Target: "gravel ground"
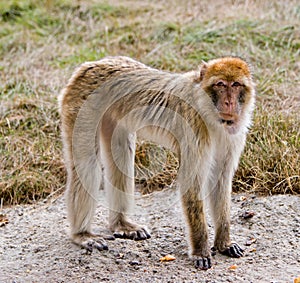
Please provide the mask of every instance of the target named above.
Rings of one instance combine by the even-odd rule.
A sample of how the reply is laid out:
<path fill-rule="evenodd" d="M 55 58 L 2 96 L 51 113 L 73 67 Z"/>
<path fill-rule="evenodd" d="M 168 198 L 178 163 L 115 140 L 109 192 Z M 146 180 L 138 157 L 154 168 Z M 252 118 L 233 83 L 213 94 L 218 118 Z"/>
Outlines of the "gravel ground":
<path fill-rule="evenodd" d="M 300 196 L 281 195 L 269 197 L 257 197 L 237 194 L 232 196 L 232 238 L 246 248 L 245 257 L 238 259 L 228 258 L 219 254 L 213 257 L 213 268 L 207 271 L 203 271 L 195 269 L 192 262 L 188 259 L 187 246 L 185 235 L 185 227 L 177 194 L 170 190 L 166 190 L 143 196 L 137 193 L 137 198 L 134 218 L 138 219 L 140 223 L 146 223 L 152 234 L 152 238 L 145 241 L 136 241 L 118 239 L 108 242 L 109 250 L 101 252 L 95 251 L 90 255 L 77 246 L 71 243 L 67 236 L 68 228 L 64 198 L 60 197 L 47 203 L 43 202 L 30 206 L 19 206 L 3 209 L 0 214 L 6 214 L 9 222 L 0 228 L 0 282 L 127 282 L 274 282 L 291 282 L 300 275 Z M 107 213 L 104 192 L 100 191 L 99 205 L 95 219 L 94 228 L 106 226 Z M 167 262 L 160 262 L 160 257 L 170 254 L 175 256 L 176 260 Z M 209 228 L 211 244 L 213 240 L 213 230 L 211 226 Z M 247 212 L 254 212 L 254 217 L 246 218 Z"/>

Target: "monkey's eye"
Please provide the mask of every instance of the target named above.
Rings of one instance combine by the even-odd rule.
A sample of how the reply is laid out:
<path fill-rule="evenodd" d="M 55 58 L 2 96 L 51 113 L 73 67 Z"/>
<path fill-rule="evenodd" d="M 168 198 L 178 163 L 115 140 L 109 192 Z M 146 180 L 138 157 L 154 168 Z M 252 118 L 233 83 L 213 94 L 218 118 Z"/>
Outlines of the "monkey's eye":
<path fill-rule="evenodd" d="M 238 82 L 235 82 L 231 84 L 233 85 L 231 86 L 236 87 L 240 86 L 242 85 Z"/>
<path fill-rule="evenodd" d="M 226 85 L 225 86 L 224 82 L 220 81 L 216 83 L 216 86 L 221 87 L 225 87 Z"/>

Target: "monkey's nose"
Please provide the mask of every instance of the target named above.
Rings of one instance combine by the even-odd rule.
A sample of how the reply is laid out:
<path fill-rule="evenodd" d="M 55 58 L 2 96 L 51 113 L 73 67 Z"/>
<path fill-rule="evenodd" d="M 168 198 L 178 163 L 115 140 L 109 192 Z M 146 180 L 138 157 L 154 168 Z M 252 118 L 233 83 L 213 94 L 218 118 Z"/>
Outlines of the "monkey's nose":
<path fill-rule="evenodd" d="M 227 111 L 227 112 L 232 113 L 233 107 L 233 102 L 229 100 L 225 100 L 224 102 L 225 108 Z"/>

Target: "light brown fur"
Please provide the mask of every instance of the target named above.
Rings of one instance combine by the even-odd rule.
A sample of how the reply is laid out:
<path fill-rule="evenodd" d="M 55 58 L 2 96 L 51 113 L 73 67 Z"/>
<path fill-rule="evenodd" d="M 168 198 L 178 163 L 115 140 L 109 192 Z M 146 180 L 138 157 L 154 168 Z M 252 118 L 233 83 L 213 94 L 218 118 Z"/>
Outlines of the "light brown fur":
<path fill-rule="evenodd" d="M 107 249 L 106 242 L 91 233 L 91 221 L 95 209 L 97 192 L 103 179 L 109 198 L 109 222 L 111 230 L 115 236 L 139 240 L 151 237 L 146 227 L 133 223 L 127 216 L 130 206 L 133 201 L 134 183 L 134 159 L 136 134 L 167 146 L 178 153 L 180 161 L 178 181 L 182 197 L 183 210 L 186 216 L 189 235 L 190 252 L 199 268 L 206 269 L 211 267 L 207 230 L 203 206 L 203 200 L 207 199 L 210 204 L 215 225 L 215 249 L 230 256 L 240 257 L 243 251 L 230 240 L 230 202 L 231 182 L 245 143 L 246 133 L 251 121 L 255 94 L 249 67 L 243 60 L 233 57 L 217 59 L 201 64 L 200 70 L 182 74 L 172 74 L 153 69 L 126 57 L 108 57 L 98 61 L 83 64 L 74 74 L 64 90 L 60 99 L 63 144 L 68 177 L 66 197 L 73 241 L 90 251 L 94 248 Z"/>

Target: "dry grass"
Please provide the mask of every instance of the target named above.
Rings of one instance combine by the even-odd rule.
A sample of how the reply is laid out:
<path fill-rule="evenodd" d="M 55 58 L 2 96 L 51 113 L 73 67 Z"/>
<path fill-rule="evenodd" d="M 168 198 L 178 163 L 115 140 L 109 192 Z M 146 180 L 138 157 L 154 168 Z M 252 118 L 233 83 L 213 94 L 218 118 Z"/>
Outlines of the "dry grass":
<path fill-rule="evenodd" d="M 155 67 L 178 72 L 196 68 L 200 61 L 224 55 L 235 54 L 243 56 L 252 64 L 257 85 L 258 101 L 252 130 L 234 184 L 235 190 L 257 192 L 265 194 L 284 193 L 300 193 L 299 148 L 300 99 L 299 94 L 300 6 L 297 0 L 283 1 L 240 1 L 236 0 L 226 1 L 103 1 L 9 0 L 0 2 L 0 100 L 0 198 L 7 204 L 30 202 L 56 192 L 61 192 L 64 186 L 65 174 L 62 160 L 59 125 L 56 97 L 75 67 L 85 61 L 95 60 L 107 55 L 125 55 L 133 57 Z M 154 150 L 153 145 L 141 144 L 136 158 L 138 182 L 143 184 L 145 191 L 171 184 L 176 174 L 177 159 L 172 153 L 166 152 L 159 147 Z"/>

